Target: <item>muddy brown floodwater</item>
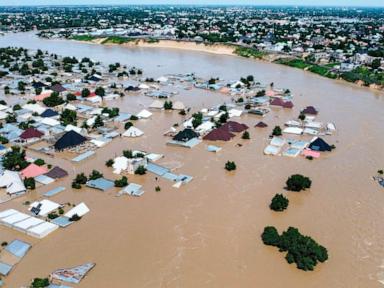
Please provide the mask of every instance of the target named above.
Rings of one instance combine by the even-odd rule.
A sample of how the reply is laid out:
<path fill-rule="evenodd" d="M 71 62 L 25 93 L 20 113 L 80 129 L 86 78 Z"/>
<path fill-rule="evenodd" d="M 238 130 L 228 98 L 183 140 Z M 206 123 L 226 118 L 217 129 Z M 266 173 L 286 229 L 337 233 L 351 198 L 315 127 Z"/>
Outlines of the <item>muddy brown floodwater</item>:
<path fill-rule="evenodd" d="M 95 262 L 96 266 L 77 287 L 192 287 L 293 287 L 317 288 L 332 287 L 380 287 L 379 279 L 384 279 L 384 240 L 383 217 L 384 190 L 370 178 L 384 165 L 384 96 L 380 93 L 319 77 L 300 70 L 235 57 L 167 49 L 108 47 L 56 40 L 40 40 L 30 33 L 8 35 L 0 38 L 0 46 L 20 46 L 33 49 L 39 48 L 65 56 L 89 57 L 96 60 L 122 63 L 143 68 L 146 75 L 155 77 L 167 73 L 193 72 L 204 77 L 217 76 L 229 80 L 252 74 L 259 81 L 290 89 L 294 95 L 295 108 L 291 111 L 273 111 L 263 120 L 271 126 L 263 131 L 253 127 L 260 119 L 250 115 L 242 116 L 240 121 L 250 126 L 251 141 L 242 140 L 239 136 L 227 143 L 219 143 L 224 148 L 217 154 L 207 152 L 205 142 L 192 149 L 187 149 L 165 146 L 166 138 L 162 135 L 173 123 L 181 123 L 182 119 L 176 112 L 154 112 L 152 119 L 139 121 L 137 126 L 146 133 L 139 139 L 115 139 L 107 146 L 98 150 L 96 156 L 76 165 L 57 157 L 47 160 L 68 170 L 71 176 L 25 197 L 0 205 L 0 210 L 12 207 L 24 211 L 23 201 L 37 199 L 41 193 L 60 185 L 68 187 L 65 191 L 53 197 L 54 201 L 62 203 L 77 203 L 84 201 L 91 210 L 81 221 L 65 229 L 61 229 L 39 241 L 5 227 L 0 227 L 1 240 L 23 239 L 33 244 L 32 249 L 6 280 L 7 287 L 19 287 L 26 284 L 34 277 L 44 277 L 57 268 L 74 266 L 87 262 Z M 179 189 L 172 188 L 172 183 L 164 180 L 156 181 L 153 175 L 129 177 L 129 181 L 142 184 L 146 193 L 141 198 L 115 197 L 116 190 L 105 193 L 90 189 L 72 190 L 69 185 L 74 174 L 99 169 L 108 177 L 117 179 L 104 164 L 106 160 L 120 154 L 122 149 L 141 149 L 166 155 L 160 162 L 178 168 L 178 172 L 194 176 L 193 181 Z M 337 146 L 336 150 L 314 161 L 308 161 L 303 158 L 267 157 L 262 154 L 272 127 L 298 115 L 299 110 L 307 105 L 315 105 L 320 111 L 318 120 L 335 122 L 338 130 L 336 134 L 325 139 Z M 291 226 L 298 227 L 302 233 L 311 236 L 328 249 L 330 258 L 326 263 L 318 265 L 314 272 L 304 272 L 285 262 L 284 255 L 273 248 L 264 246 L 259 236 L 266 225 L 274 225 L 281 231 Z M 303 173 L 313 179 L 313 188 L 301 193 L 289 193 L 290 207 L 285 213 L 273 213 L 268 206 L 273 195 L 282 192 L 286 178 L 293 173 Z M 229 96 L 194 89 L 189 91 L 183 91 L 175 97 L 194 109 L 230 101 Z M 137 112 L 152 102 L 146 96 L 127 96 L 108 105 L 119 105 L 121 112 Z M 230 174 L 223 169 L 226 160 L 235 160 L 239 169 Z M 154 192 L 157 185 L 161 186 L 161 192 Z"/>

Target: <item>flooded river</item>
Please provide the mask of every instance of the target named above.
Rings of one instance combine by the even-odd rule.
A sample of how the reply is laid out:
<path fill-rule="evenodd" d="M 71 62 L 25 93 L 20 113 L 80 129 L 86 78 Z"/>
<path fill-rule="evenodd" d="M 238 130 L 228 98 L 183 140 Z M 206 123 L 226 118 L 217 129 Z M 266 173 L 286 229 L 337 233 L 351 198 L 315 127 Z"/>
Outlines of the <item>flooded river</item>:
<path fill-rule="evenodd" d="M 7 287 L 20 287 L 35 277 L 45 277 L 58 268 L 75 266 L 87 262 L 95 262 L 96 266 L 77 287 L 193 288 L 200 287 L 271 287 L 275 288 L 380 287 L 380 279 L 384 279 L 384 190 L 370 178 L 384 166 L 384 95 L 379 93 L 283 66 L 236 57 L 170 49 L 110 47 L 59 40 L 42 40 L 29 33 L 8 35 L 0 38 L 0 46 L 20 46 L 32 49 L 40 49 L 66 56 L 86 57 L 107 63 L 117 62 L 143 68 L 145 76 L 154 77 L 169 73 L 184 73 L 193 72 L 202 77 L 219 77 L 230 81 L 251 74 L 262 83 L 274 82 L 276 87 L 289 88 L 294 95 L 295 108 L 289 111 L 275 110 L 262 120 L 270 125 L 265 131 L 252 127 L 261 119 L 250 115 L 242 116 L 240 121 L 250 126 L 251 141 L 241 140 L 239 136 L 230 142 L 218 144 L 224 148 L 217 154 L 207 152 L 205 142 L 192 149 L 168 147 L 162 133 L 175 123 L 181 123 L 182 117 L 175 112 L 154 112 L 152 119 L 139 121 L 137 127 L 146 133 L 140 139 L 120 138 L 98 151 L 96 156 L 75 165 L 58 157 L 46 160 L 68 170 L 71 176 L 25 197 L 0 205 L 0 210 L 12 207 L 25 211 L 24 201 L 38 198 L 40 193 L 61 185 L 68 186 L 65 191 L 55 196 L 52 200 L 61 203 L 77 203 L 84 201 L 91 210 L 81 221 L 65 229 L 60 229 L 40 241 L 0 226 L 0 240 L 23 239 L 33 244 L 32 249 L 6 280 Z M 179 189 L 172 188 L 172 183 L 162 180 L 156 181 L 153 175 L 129 177 L 129 181 L 142 184 L 146 193 L 141 198 L 115 197 L 116 190 L 105 193 L 90 189 L 72 190 L 69 186 L 74 174 L 99 169 L 107 177 L 117 179 L 104 164 L 106 160 L 120 154 L 123 149 L 141 149 L 166 155 L 161 163 L 179 167 L 177 171 L 194 177 L 193 181 Z M 272 128 L 296 117 L 301 109 L 308 105 L 313 105 L 320 110 L 318 121 L 334 121 L 338 130 L 336 135 L 325 139 L 338 147 L 334 151 L 312 162 L 302 158 L 272 157 L 264 156 L 263 151 Z M 329 249 L 329 261 L 317 266 L 315 272 L 304 272 L 286 263 L 283 254 L 261 242 L 260 236 L 264 226 L 274 225 L 281 231 L 291 226 L 298 227 L 303 234 L 309 235 Z M 175 97 L 194 109 L 230 101 L 230 96 L 194 89 L 182 92 Z M 309 176 L 313 182 L 311 190 L 300 193 L 288 193 L 283 190 L 285 179 L 296 172 Z M 110 104 L 128 112 L 137 112 L 153 101 L 146 96 L 127 96 Z M 272 197 L 281 192 L 287 194 L 290 201 L 289 209 L 282 213 L 272 212 L 268 206 Z M 234 160 L 238 168 L 233 174 L 223 170 L 226 160 Z M 155 192 L 156 185 L 161 187 L 161 192 Z"/>

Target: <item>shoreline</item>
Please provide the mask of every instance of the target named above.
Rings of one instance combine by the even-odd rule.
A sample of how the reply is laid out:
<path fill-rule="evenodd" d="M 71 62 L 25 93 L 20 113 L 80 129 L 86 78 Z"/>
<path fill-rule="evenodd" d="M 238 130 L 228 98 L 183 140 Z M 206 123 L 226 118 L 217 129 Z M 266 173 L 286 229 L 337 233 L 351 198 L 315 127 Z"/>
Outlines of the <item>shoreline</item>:
<path fill-rule="evenodd" d="M 181 40 L 157 40 L 157 42 L 149 42 L 144 39 L 137 39 L 124 43 L 102 43 L 108 38 L 96 38 L 91 41 L 70 39 L 67 40 L 83 43 L 111 46 L 121 46 L 130 48 L 134 47 L 149 48 L 154 48 L 173 49 L 189 51 L 209 53 L 210 54 L 232 56 L 260 61 L 284 66 L 286 67 L 298 69 L 310 73 L 314 75 L 341 83 L 347 84 L 370 90 L 376 92 L 384 93 L 384 88 L 377 85 L 367 86 L 357 82 L 353 83 L 340 78 L 332 79 L 310 71 L 308 70 L 294 67 L 274 62 L 280 58 L 285 58 L 280 55 L 274 55 L 268 53 L 261 58 L 251 57 L 245 57 L 235 53 L 236 45 L 214 43 L 210 44 L 192 42 Z"/>

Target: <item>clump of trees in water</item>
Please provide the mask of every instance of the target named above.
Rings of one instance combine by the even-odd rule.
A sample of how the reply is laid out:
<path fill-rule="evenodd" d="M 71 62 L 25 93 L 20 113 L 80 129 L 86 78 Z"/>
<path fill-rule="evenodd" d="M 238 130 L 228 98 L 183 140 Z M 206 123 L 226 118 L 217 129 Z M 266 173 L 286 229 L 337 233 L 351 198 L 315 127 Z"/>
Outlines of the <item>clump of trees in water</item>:
<path fill-rule="evenodd" d="M 294 174 L 287 179 L 286 184 L 286 189 L 290 191 L 299 192 L 303 190 L 309 189 L 311 186 L 312 182 L 308 177 L 298 174 Z"/>
<path fill-rule="evenodd" d="M 283 210 L 287 209 L 289 202 L 288 198 L 281 194 L 276 194 L 272 199 L 272 200 L 270 204 L 270 209 L 276 211 L 280 212 L 281 211 L 285 211 Z"/>
<path fill-rule="evenodd" d="M 87 175 L 86 177 L 84 173 L 80 173 L 79 175 L 78 173 L 72 183 L 72 188 L 77 189 L 81 189 L 82 185 L 86 184 L 86 183 L 88 180 Z"/>
<path fill-rule="evenodd" d="M 26 154 L 26 152 L 19 147 L 15 146 L 11 148 L 11 151 L 7 152 L 4 156 L 2 162 L 4 168 L 8 170 L 16 171 L 20 171 L 28 166 L 30 164 L 25 160 Z"/>
<path fill-rule="evenodd" d="M 140 165 L 135 171 L 134 173 L 137 175 L 142 175 L 146 174 L 147 169 L 142 165 Z"/>
<path fill-rule="evenodd" d="M 272 132 L 272 135 L 275 136 L 281 136 L 282 134 L 282 130 L 280 126 L 275 126 Z"/>
<path fill-rule="evenodd" d="M 122 178 L 120 179 L 115 180 L 114 183 L 115 187 L 124 187 L 128 185 L 128 178 L 126 176 L 122 176 Z"/>
<path fill-rule="evenodd" d="M 247 140 L 251 139 L 250 138 L 250 133 L 248 131 L 244 131 L 244 133 L 242 135 L 242 139 Z"/>
<path fill-rule="evenodd" d="M 173 105 L 172 101 L 165 101 L 163 107 L 165 110 L 171 110 L 173 109 Z"/>
<path fill-rule="evenodd" d="M 34 288 L 42 288 L 47 287 L 51 284 L 50 283 L 48 278 L 34 278 L 31 284 L 31 287 Z"/>
<path fill-rule="evenodd" d="M 234 161 L 227 161 L 225 165 L 225 169 L 228 171 L 231 171 L 236 170 L 237 166 L 236 168 L 236 165 Z"/>
<path fill-rule="evenodd" d="M 328 252 L 326 248 L 318 244 L 315 240 L 308 236 L 302 235 L 297 228 L 290 227 L 280 235 L 275 227 L 269 226 L 265 227 L 261 237 L 264 244 L 279 248 L 279 252 L 287 252 L 285 259 L 290 264 L 295 263 L 297 268 L 306 271 L 312 271 L 319 262 L 324 263 L 328 258 Z"/>

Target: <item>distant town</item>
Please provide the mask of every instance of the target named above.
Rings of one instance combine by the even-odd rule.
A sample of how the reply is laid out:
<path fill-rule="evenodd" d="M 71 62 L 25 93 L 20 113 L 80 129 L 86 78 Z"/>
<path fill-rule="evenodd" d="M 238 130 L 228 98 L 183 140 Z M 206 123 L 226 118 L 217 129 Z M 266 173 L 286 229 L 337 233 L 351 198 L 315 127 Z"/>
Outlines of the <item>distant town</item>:
<path fill-rule="evenodd" d="M 374 288 L 384 284 L 383 231 L 384 171 L 383 154 L 384 92 L 384 8 L 361 8 L 222 6 L 80 6 L 0 7 L 0 288 L 195 287 L 261 287 L 284 288 L 355 287 Z"/>
<path fill-rule="evenodd" d="M 104 6 L 96 7 L 75 6 L 71 7 L 0 7 L 0 18 L 1 30 L 5 32 L 11 31 L 15 32 L 36 29 L 41 31 L 39 36 L 49 38 L 71 38 L 76 40 L 89 41 L 99 38 L 109 37 L 111 42 L 119 44 L 137 39 L 144 39 L 151 42 L 162 40 L 175 40 L 209 44 L 216 43 L 236 46 L 235 54 L 242 56 L 267 59 L 282 64 L 310 71 L 326 77 L 335 79 L 339 78 L 365 86 L 381 89 L 384 84 L 384 16 L 384 8 L 352 8 L 270 7 L 246 6 L 242 7 L 158 6 Z"/>

